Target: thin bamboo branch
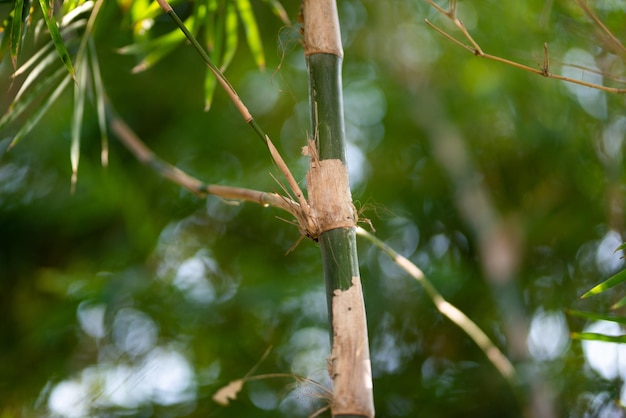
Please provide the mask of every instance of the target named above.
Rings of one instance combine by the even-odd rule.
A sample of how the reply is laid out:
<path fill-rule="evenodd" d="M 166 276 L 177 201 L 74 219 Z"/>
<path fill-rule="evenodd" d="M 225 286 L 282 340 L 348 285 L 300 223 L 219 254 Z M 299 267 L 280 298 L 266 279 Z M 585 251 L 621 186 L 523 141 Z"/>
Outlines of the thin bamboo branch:
<path fill-rule="evenodd" d="M 302 224 L 301 231 L 315 230 L 315 223 L 310 215 L 309 206 L 303 193 L 294 177 L 270 138 L 261 128 L 256 122 L 234 88 L 221 71 L 213 62 L 207 53 L 169 4 L 166 0 L 157 0 L 162 10 L 170 16 L 192 45 L 207 65 L 238 110 L 245 121 L 255 132 L 266 145 L 274 162 L 285 177 L 291 190 L 298 202 L 301 213 L 297 218 Z"/>
<path fill-rule="evenodd" d="M 620 88 L 610 87 L 564 76 L 557 74 L 551 73 L 549 69 L 549 63 L 547 49 L 547 43 L 544 43 L 544 62 L 542 68 L 538 69 L 507 59 L 485 53 L 469 33 L 462 22 L 455 16 L 453 7 L 448 11 L 443 9 L 431 0 L 426 0 L 434 9 L 452 21 L 463 34 L 466 39 L 470 42 L 471 46 L 463 43 L 432 23 L 428 19 L 424 19 L 426 24 L 451 41 L 467 50 L 476 56 L 498 62 L 524 70 L 544 77 L 558 80 L 616 94 L 622 94 L 626 93 L 626 88 Z M 610 33 L 607 28 L 600 23 L 602 29 Z M 598 18 L 593 13 L 594 21 Z M 620 47 L 625 48 L 619 43 Z M 451 1 L 451 4 L 455 2 Z"/>
<path fill-rule="evenodd" d="M 519 380 L 516 372 L 513 366 L 506 356 L 495 345 L 485 333 L 468 317 L 460 310 L 446 300 L 424 274 L 422 270 L 406 258 L 397 253 L 396 251 L 381 240 L 361 227 L 356 227 L 356 234 L 362 236 L 375 245 L 391 258 L 395 263 L 421 284 L 439 312 L 445 316 L 462 329 L 479 347 L 494 366 L 516 391 L 519 386 Z"/>
<path fill-rule="evenodd" d="M 276 193 L 270 193 L 242 188 L 211 184 L 207 184 L 189 175 L 183 171 L 162 160 L 151 151 L 121 118 L 109 111 L 109 125 L 111 130 L 120 140 L 123 145 L 141 162 L 151 167 L 161 175 L 176 184 L 180 185 L 198 196 L 213 195 L 230 200 L 253 202 L 265 206 L 273 206 L 284 210 L 297 217 L 299 206 L 297 202 Z"/>

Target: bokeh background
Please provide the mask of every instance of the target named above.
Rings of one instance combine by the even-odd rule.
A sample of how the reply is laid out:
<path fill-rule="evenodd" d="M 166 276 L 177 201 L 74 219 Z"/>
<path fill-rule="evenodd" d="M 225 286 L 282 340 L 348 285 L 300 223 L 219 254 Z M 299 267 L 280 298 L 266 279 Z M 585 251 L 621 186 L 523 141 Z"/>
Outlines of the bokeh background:
<path fill-rule="evenodd" d="M 571 85 L 473 56 L 426 25 L 424 18 L 461 40 L 459 31 L 424 1 L 341 0 L 338 5 L 345 51 L 343 87 L 349 162 L 354 203 L 375 228 L 376 235 L 419 266 L 444 296 L 474 320 L 515 363 L 528 396 L 519 398 L 468 336 L 439 313 L 421 287 L 369 243 L 359 241 L 360 264 L 368 316 L 376 410 L 379 417 L 624 417 L 626 354 L 615 344 L 570 340 L 570 332 L 622 333 L 615 323 L 586 321 L 566 314 L 568 309 L 605 313 L 625 293 L 622 288 L 582 301 L 580 295 L 624 266 L 616 247 L 624 241 L 624 138 L 626 131 L 623 96 Z M 199 416 L 308 417 L 328 404 L 326 362 L 329 352 L 327 311 L 319 250 L 314 242 L 304 241 L 288 254 L 299 238 L 297 229 L 276 209 L 193 196 L 140 163 L 113 137 L 108 168 L 100 166 L 100 134 L 93 104 L 86 105 L 77 188 L 71 195 L 69 158 L 72 94 L 68 90 L 27 137 L 7 153 L 6 148 L 18 125 L 0 131 L 0 409 L 2 417 L 25 416 Z M 105 2 L 94 34 L 105 87 L 116 110 L 159 156 L 205 182 L 270 191 L 282 190 L 270 174 L 276 173 L 265 148 L 219 90 L 209 113 L 203 110 L 204 65 L 192 48 L 183 44 L 147 72 L 131 73 L 139 58 L 118 53 L 133 40 L 122 2 Z M 485 52 L 541 69 L 547 42 L 552 72 L 623 88 L 611 77 L 623 76 L 623 60 L 575 1 L 480 2 L 458 1 L 458 15 Z M 268 64 L 260 72 L 242 40 L 227 75 L 266 132 L 272 137 L 298 179 L 304 179 L 308 161 L 300 153 L 309 131 L 306 65 L 302 54 L 298 24 L 284 25 L 263 2 L 252 1 Z M 594 1 L 594 10 L 619 39 L 626 39 L 624 1 Z M 6 111 L 21 80 L 11 79 L 12 65 L 6 58 L 0 68 L 0 111 Z M 215 403 L 211 397 L 230 381 L 254 375 L 228 407 Z M 165 16 L 155 18 L 154 30 L 172 31 L 172 22 Z M 283 2 L 290 19 L 297 23 L 298 1 Z M 0 3 L 0 13 L 9 13 L 10 6 Z"/>

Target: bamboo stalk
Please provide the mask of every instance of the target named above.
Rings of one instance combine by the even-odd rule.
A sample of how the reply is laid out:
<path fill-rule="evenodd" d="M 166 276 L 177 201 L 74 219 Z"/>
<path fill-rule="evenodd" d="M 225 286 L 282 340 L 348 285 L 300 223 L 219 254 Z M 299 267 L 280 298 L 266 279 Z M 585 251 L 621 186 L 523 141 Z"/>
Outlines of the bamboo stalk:
<path fill-rule="evenodd" d="M 365 309 L 358 266 L 355 229 L 357 217 L 352 203 L 345 157 L 345 141 L 341 82 L 342 50 L 336 6 L 333 0 L 304 0 L 303 7 L 305 52 L 309 73 L 309 88 L 311 128 L 315 138 L 309 144 L 310 169 L 307 175 L 308 200 L 312 215 L 319 229 L 318 241 L 321 249 L 331 330 L 332 353 L 329 362 L 329 372 L 333 382 L 333 400 L 331 406 L 332 415 L 346 417 L 374 417 L 372 382 Z"/>

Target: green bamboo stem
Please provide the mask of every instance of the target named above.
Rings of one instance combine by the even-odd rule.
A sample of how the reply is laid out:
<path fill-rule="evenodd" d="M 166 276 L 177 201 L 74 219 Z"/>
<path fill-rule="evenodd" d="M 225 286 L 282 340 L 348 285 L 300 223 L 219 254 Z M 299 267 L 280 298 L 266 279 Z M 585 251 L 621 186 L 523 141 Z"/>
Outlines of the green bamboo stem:
<path fill-rule="evenodd" d="M 341 74 L 343 52 L 341 46 L 336 6 L 333 0 L 303 0 L 304 42 L 309 74 L 309 93 L 311 128 L 314 138 L 309 142 L 311 162 L 311 167 L 307 176 L 308 200 L 320 231 L 318 239 L 323 261 L 331 335 L 332 352 L 329 361 L 329 370 L 333 383 L 332 415 L 344 417 L 374 417 L 371 371 L 365 311 L 359 273 L 355 231 L 356 219 L 350 193 L 346 163 Z"/>

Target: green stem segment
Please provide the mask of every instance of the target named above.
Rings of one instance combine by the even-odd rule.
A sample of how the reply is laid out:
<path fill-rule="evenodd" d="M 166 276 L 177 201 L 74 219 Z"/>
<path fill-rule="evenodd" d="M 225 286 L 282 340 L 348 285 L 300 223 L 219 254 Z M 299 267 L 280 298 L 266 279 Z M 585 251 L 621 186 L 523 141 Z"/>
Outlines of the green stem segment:
<path fill-rule="evenodd" d="M 329 369 L 333 383 L 332 413 L 334 417 L 374 417 L 372 384 L 365 310 L 358 266 L 355 226 L 356 218 L 349 188 L 345 152 L 345 138 L 341 75 L 342 53 L 336 5 L 333 0 L 304 0 L 303 4 L 305 48 L 309 73 L 309 92 L 311 127 L 316 146 L 307 180 L 311 210 L 321 230 L 318 239 L 321 249 L 326 288 L 331 334 L 332 352 L 329 361 Z"/>

